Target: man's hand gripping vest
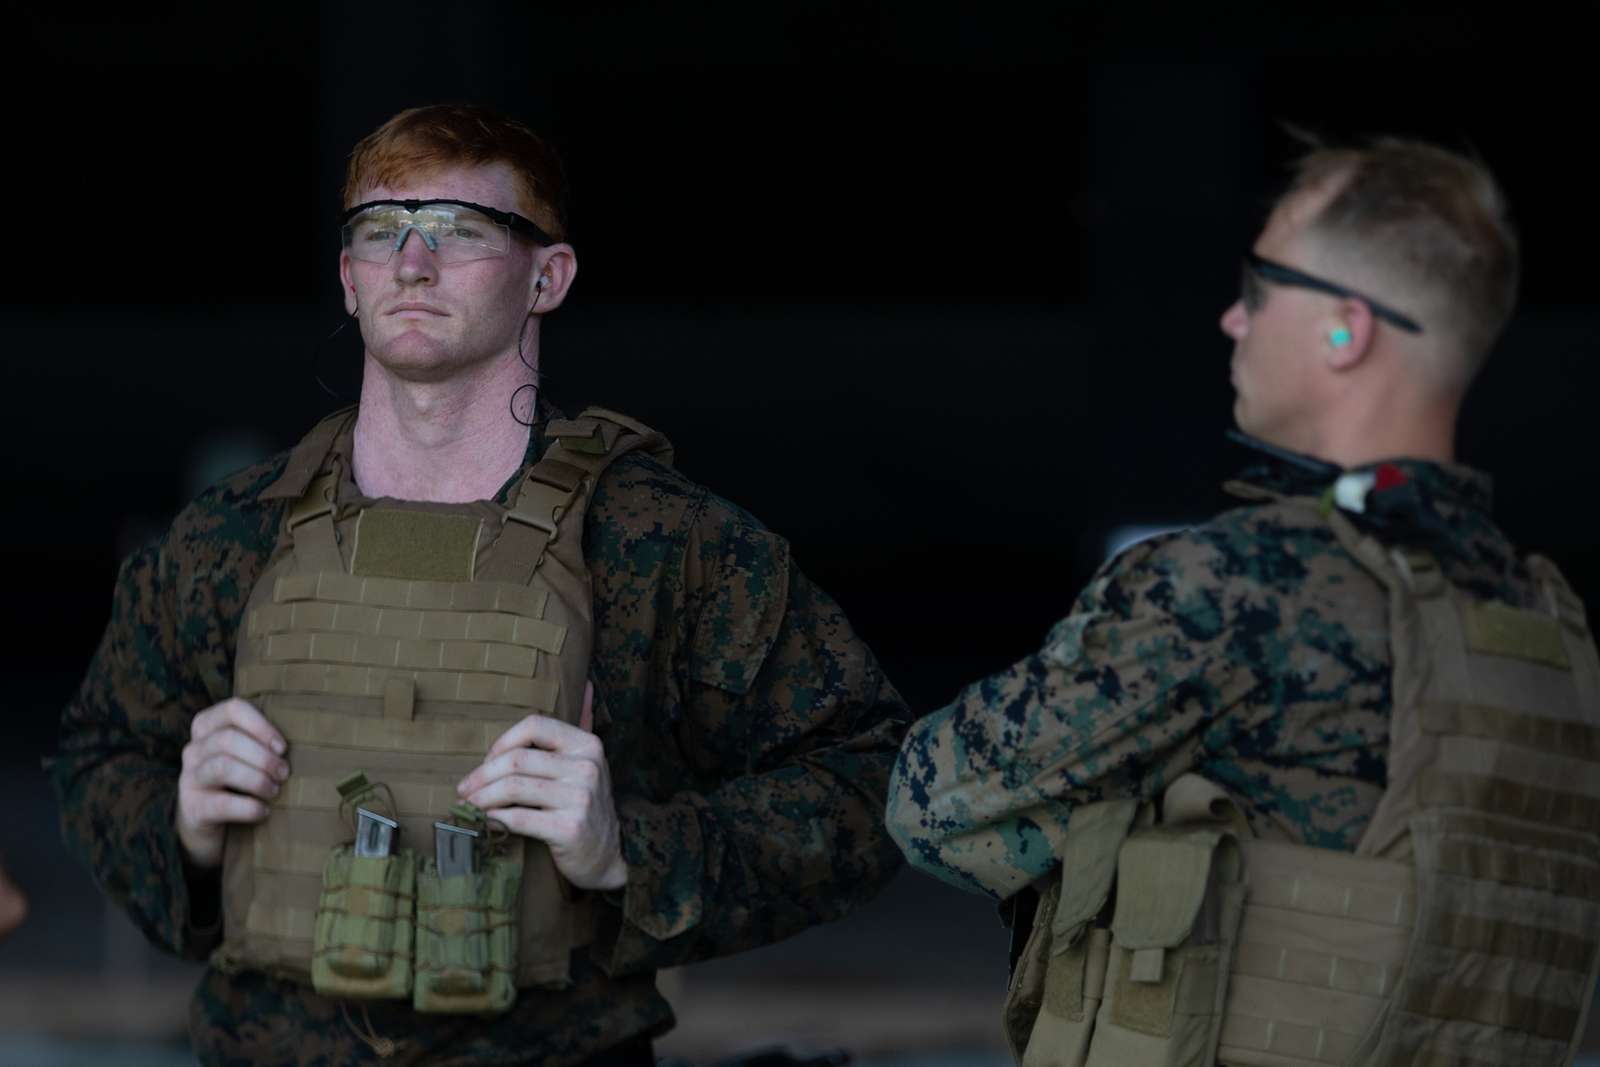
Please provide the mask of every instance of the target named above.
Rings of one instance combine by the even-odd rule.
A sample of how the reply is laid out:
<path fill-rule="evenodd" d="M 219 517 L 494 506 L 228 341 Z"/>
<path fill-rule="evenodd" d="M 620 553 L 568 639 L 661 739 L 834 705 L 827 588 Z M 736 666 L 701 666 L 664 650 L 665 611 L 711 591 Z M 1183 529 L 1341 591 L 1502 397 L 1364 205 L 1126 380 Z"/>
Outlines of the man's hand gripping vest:
<path fill-rule="evenodd" d="M 671 463 L 666 439 L 624 416 L 593 408 L 575 420 L 553 420 L 546 429 L 549 446 L 503 508 L 488 501 L 457 505 L 361 500 L 333 442 L 353 427 L 354 411 L 340 412 L 319 424 L 292 453 L 284 476 L 262 496 L 291 500 L 273 559 L 250 595 L 236 655 L 235 694 L 256 704 L 288 740 L 292 772 L 264 824 L 229 828 L 223 875 L 225 939 L 214 960 L 225 969 L 257 969 L 313 984 L 318 992 L 341 997 L 410 999 L 419 1012 L 503 1012 L 522 986 L 563 986 L 568 980 L 569 954 L 593 936 L 587 898 L 560 877 L 544 844 L 499 832 L 457 803 L 455 784 L 482 761 L 496 736 L 531 713 L 578 723 L 592 645 L 591 581 L 582 553 L 583 521 L 594 486 L 611 462 L 640 447 Z M 436 822 L 479 837 L 473 871 L 441 873 L 433 857 Z M 392 849 L 356 847 L 358 811 L 369 826 L 396 824 Z"/>
<path fill-rule="evenodd" d="M 1173 783 L 1156 826 L 1152 806 L 1120 800 L 1078 808 L 1069 825 L 1062 869 L 1046 886 L 1008 997 L 1005 1021 L 1014 1052 L 1026 1067 L 1198 1065 L 1217 1063 L 1271 1067 L 1413 1064 L 1461 1067 L 1571 1064 L 1583 1029 L 1600 963 L 1600 666 L 1582 606 L 1550 562 L 1535 556 L 1528 563 L 1548 602 L 1543 613 L 1475 599 L 1447 582 L 1429 555 L 1384 548 L 1335 513 L 1325 516 L 1344 545 L 1388 589 L 1394 670 L 1388 788 L 1356 854 L 1248 840 L 1219 789 L 1191 775 Z M 1115 883 L 1116 904 L 1108 927 L 1103 914 Z"/>

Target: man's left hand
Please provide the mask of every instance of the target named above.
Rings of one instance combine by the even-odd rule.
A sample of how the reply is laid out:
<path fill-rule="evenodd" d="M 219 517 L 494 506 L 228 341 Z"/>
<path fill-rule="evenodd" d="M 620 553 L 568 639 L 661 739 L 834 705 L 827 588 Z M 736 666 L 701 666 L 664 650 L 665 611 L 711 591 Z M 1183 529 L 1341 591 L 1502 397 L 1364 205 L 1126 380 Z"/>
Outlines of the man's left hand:
<path fill-rule="evenodd" d="M 516 723 L 494 742 L 484 762 L 459 783 L 458 793 L 512 832 L 547 842 L 557 869 L 576 887 L 601 890 L 620 889 L 627 883 L 627 866 L 621 853 L 619 827 L 603 745 L 592 731 L 593 685 L 587 684 L 578 727 L 541 715 L 532 715 Z"/>

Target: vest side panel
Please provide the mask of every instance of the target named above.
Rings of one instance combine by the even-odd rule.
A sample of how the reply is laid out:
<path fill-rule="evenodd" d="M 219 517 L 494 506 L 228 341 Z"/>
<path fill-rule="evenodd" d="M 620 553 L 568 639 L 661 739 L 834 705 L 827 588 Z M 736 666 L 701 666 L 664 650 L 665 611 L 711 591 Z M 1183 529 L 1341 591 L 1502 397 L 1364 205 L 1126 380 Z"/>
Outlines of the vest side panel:
<path fill-rule="evenodd" d="M 1391 855 L 1409 852 L 1415 859 L 1418 896 L 1416 924 L 1388 1018 L 1367 1036 L 1359 1063 L 1463 1057 L 1487 1064 L 1559 1064 L 1571 1061 L 1600 966 L 1600 790 L 1594 753 L 1577 746 L 1566 756 L 1552 751 L 1551 739 L 1594 735 L 1600 709 L 1578 680 L 1594 667 L 1592 648 L 1574 670 L 1471 649 L 1465 621 L 1474 605 L 1456 588 L 1414 594 L 1400 585 L 1396 610 L 1395 644 L 1426 649 L 1420 660 L 1396 655 L 1395 704 L 1390 787 L 1383 804 Z"/>

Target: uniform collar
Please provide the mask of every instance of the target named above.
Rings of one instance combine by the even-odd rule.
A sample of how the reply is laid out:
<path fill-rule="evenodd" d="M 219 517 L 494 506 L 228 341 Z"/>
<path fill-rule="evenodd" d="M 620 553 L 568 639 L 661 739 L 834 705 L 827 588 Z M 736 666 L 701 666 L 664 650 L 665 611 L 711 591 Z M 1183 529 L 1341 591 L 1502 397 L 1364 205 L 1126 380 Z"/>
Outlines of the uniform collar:
<path fill-rule="evenodd" d="M 1347 468 L 1263 442 L 1236 431 L 1229 431 L 1228 437 L 1251 451 L 1253 461 L 1238 475 L 1237 482 L 1275 495 L 1316 498 L 1326 506 L 1337 506 L 1361 526 L 1400 539 L 1417 534 L 1436 534 L 1446 531 L 1445 516 L 1465 511 L 1489 514 L 1492 504 L 1492 479 L 1485 473 L 1466 466 L 1399 457 Z"/>
<path fill-rule="evenodd" d="M 350 478 L 353 429 L 358 408 L 351 406 L 324 418 L 290 453 L 283 472 L 259 494 L 261 499 L 297 499 L 304 494 L 314 478 L 337 468 L 343 472 L 341 480 L 350 482 L 349 493 L 355 495 L 353 482 Z M 493 501 L 507 507 L 517 486 L 546 448 L 545 430 L 551 420 L 564 418 L 561 411 L 541 395 L 538 400 L 522 465 L 497 491 Z"/>

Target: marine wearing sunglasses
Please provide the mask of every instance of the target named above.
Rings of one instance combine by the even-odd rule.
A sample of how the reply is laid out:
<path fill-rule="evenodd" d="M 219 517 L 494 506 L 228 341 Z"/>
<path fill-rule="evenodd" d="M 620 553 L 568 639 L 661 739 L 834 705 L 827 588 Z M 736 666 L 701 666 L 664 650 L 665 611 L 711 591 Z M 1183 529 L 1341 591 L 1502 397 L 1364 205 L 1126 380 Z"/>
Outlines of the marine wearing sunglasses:
<path fill-rule="evenodd" d="M 1241 301 L 1247 312 L 1255 312 L 1266 299 L 1260 283 L 1264 281 L 1279 285 L 1306 289 L 1342 298 L 1359 300 L 1369 307 L 1373 315 L 1407 332 L 1418 334 L 1424 333 L 1422 326 L 1408 316 L 1356 291 L 1276 262 L 1263 258 L 1248 250 L 1244 255 L 1241 282 Z"/>

